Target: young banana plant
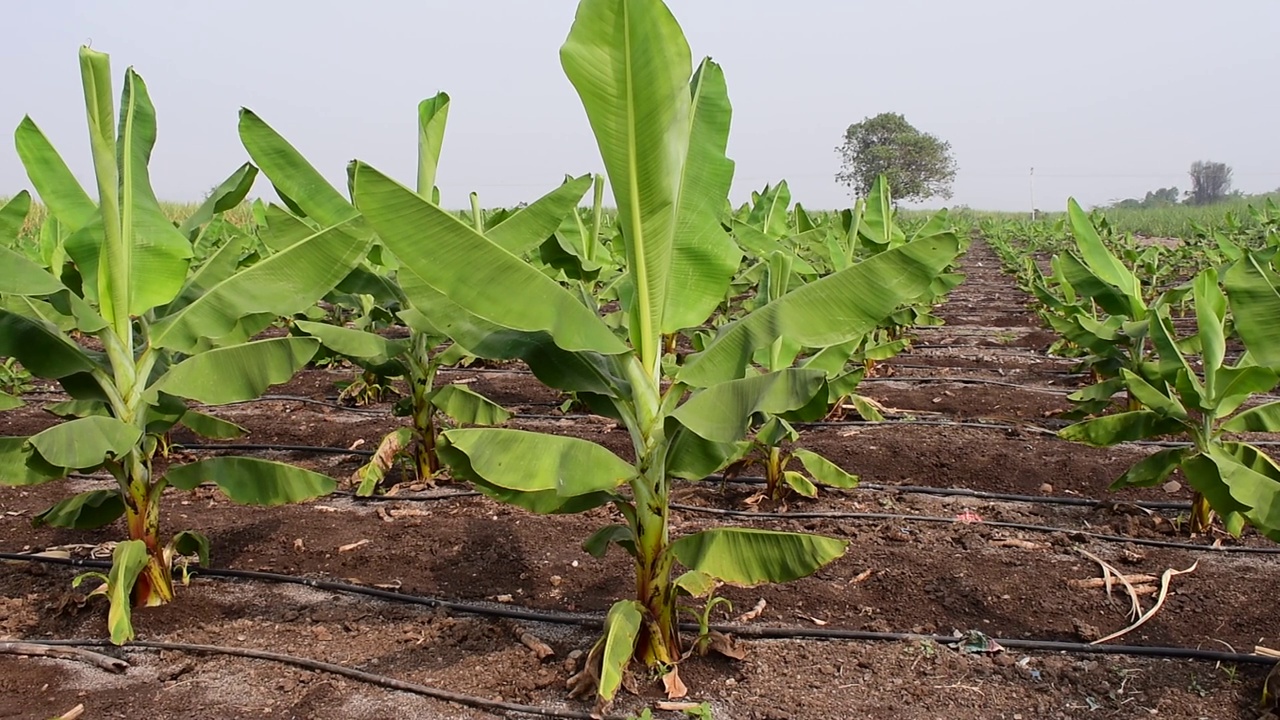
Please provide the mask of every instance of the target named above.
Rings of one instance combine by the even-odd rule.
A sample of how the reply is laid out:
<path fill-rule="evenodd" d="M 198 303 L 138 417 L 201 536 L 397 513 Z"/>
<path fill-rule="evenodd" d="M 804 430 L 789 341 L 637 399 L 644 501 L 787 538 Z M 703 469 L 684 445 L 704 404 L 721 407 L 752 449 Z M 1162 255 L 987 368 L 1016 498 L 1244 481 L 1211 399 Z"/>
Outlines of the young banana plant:
<path fill-rule="evenodd" d="M 1208 268 L 1195 278 L 1193 294 L 1202 368 L 1198 374 L 1182 349 L 1164 309 L 1151 315 L 1150 335 L 1160 361 L 1137 372 L 1122 368 L 1119 380 L 1140 405 L 1137 409 L 1084 421 L 1060 431 L 1061 437 L 1100 447 L 1168 435 L 1183 435 L 1191 445 L 1162 450 L 1135 464 L 1114 483 L 1113 488 L 1157 486 L 1179 467 L 1195 492 L 1190 523 L 1192 533 L 1208 531 L 1215 510 L 1233 535 L 1239 535 L 1246 521 L 1273 539 L 1280 540 L 1280 466 L 1258 446 L 1230 437 L 1236 433 L 1280 430 L 1280 400 L 1241 410 L 1253 395 L 1270 391 L 1280 384 L 1280 341 L 1273 321 L 1280 308 L 1275 273 L 1252 257 L 1228 271 L 1226 280 L 1234 322 L 1249 329 L 1241 332 L 1247 352 L 1234 366 L 1224 361 L 1231 324 L 1227 314 L 1228 302 L 1219 286 L 1217 271 Z"/>
<path fill-rule="evenodd" d="M 797 368 L 761 373 L 751 362 L 756 352 L 784 337 L 804 347 L 826 347 L 866 333 L 905 300 L 919 296 L 958 253 L 956 239 L 940 236 L 907 244 L 800 288 L 722 328 L 665 383 L 662 364 L 664 336 L 700 325 L 722 301 L 742 255 L 721 225 L 734 165 L 725 155 L 731 112 L 722 70 L 708 59 L 693 73 L 690 51 L 679 25 L 661 0 L 583 0 L 561 54 L 562 66 L 581 98 L 602 155 L 615 200 L 625 253 L 625 340 L 569 291 L 500 243 L 362 162 L 352 166 L 356 204 L 404 269 L 423 281 L 405 294 L 452 338 L 482 358 L 521 358 L 544 384 L 571 393 L 628 428 L 633 450 L 627 459 L 586 440 L 507 429 L 469 428 L 444 431 L 441 452 L 448 466 L 491 497 L 542 513 L 578 512 L 613 503 L 622 523 L 601 529 L 587 543 L 588 550 L 602 554 L 612 541 L 632 556 L 636 570 L 636 596 L 613 605 L 589 666 L 601 702 L 612 700 L 632 659 L 657 672 L 671 671 L 682 657 L 675 603 L 678 587 L 700 596 L 709 578 L 742 586 L 789 581 L 808 575 L 843 554 L 845 541 L 809 535 L 724 527 L 671 539 L 668 498 L 675 478 L 702 479 L 738 450 L 757 414 L 783 414 L 827 398 L 824 373 Z M 675 578 L 677 562 L 689 571 Z"/>
<path fill-rule="evenodd" d="M 411 269 L 399 266 L 383 252 L 374 229 L 368 226 L 356 208 L 335 189 L 286 140 L 251 111 L 241 113 L 240 133 L 244 146 L 296 213 L 317 223 L 357 223 L 375 244 L 369 259 L 338 286 L 342 289 L 365 289 L 385 299 L 410 333 L 406 340 L 387 339 L 369 331 L 303 320 L 293 323 L 298 330 L 318 339 L 327 349 L 349 358 L 374 376 L 405 379 L 411 387 L 406 403 L 397 404 L 397 412 L 411 417 L 411 426 L 394 431 L 382 440 L 373 461 L 359 470 L 358 494 L 371 494 L 390 468 L 391 461 L 402 452 L 411 452 L 418 478 L 434 482 L 442 468 L 437 452 L 441 414 L 460 424 L 493 425 L 507 421 L 508 411 L 462 385 L 435 386 L 437 369 L 460 362 L 469 353 L 458 344 L 450 345 L 432 317 L 413 299 L 429 292 L 415 289 L 423 283 Z M 571 179 L 525 208 L 496 217 L 489 228 L 477 203 L 469 220 L 490 239 L 518 256 L 535 250 L 563 225 L 593 182 L 589 175 Z M 439 200 L 436 179 L 450 104 L 449 95 L 441 93 L 418 104 L 418 194 L 425 199 Z"/>
<path fill-rule="evenodd" d="M 1077 405 L 1074 416 L 1099 413 L 1111 404 L 1113 396 L 1126 389 L 1123 372 L 1140 374 L 1142 366 L 1150 360 L 1152 349 L 1150 338 L 1151 326 L 1158 309 L 1182 294 L 1185 290 L 1163 294 L 1149 304 L 1139 277 L 1106 247 L 1093 219 L 1071 198 L 1068 207 L 1068 215 L 1075 241 L 1075 251 L 1055 256 L 1053 265 L 1054 276 L 1063 294 L 1056 296 L 1043 284 L 1037 283 L 1034 289 L 1046 307 L 1045 318 L 1055 330 L 1071 342 L 1093 354 L 1085 362 L 1095 375 L 1095 384 L 1068 397 Z M 1130 392 L 1127 405 L 1129 410 L 1139 410 L 1142 402 Z"/>
<path fill-rule="evenodd" d="M 166 544 L 160 538 L 160 498 L 167 486 L 187 490 L 209 481 L 235 502 L 268 505 L 307 500 L 332 491 L 330 478 L 284 464 L 249 458 L 219 457 L 167 468 L 155 458 L 165 432 L 179 424 L 208 437 L 236 437 L 241 428 L 188 407 L 188 400 L 212 406 L 254 399 L 272 385 L 286 381 L 313 356 L 320 344 L 312 338 L 251 339 L 279 316 L 299 312 L 332 288 L 367 251 L 370 244 L 337 227 L 310 233 L 268 259 L 241 270 L 241 242 L 228 242 L 197 266 L 191 250 L 202 226 L 246 196 L 257 170 L 249 164 L 237 171 L 180 227 L 166 219 L 150 185 L 147 166 L 156 135 L 155 112 L 143 80 L 130 69 L 125 75 L 117 135 L 108 56 L 82 47 L 80 60 L 98 195 L 95 203 L 76 181 L 62 159 L 30 117 L 16 131 L 17 148 L 30 179 L 59 225 L 70 233 L 64 245 L 69 264 L 57 275 L 9 249 L 0 249 L 0 355 L 15 357 L 36 376 L 57 380 L 73 399 L 47 408 L 67 421 L 31 436 L 0 438 L 0 484 L 27 485 L 103 469 L 115 479 L 116 487 L 77 494 L 37 516 L 36 523 L 75 528 L 99 527 L 125 516 L 130 539 L 115 546 L 112 569 L 100 591 L 109 596 L 111 640 L 120 643 L 132 638 L 131 607 L 163 604 L 174 598 L 172 565 L 177 555 L 208 556 L 208 541 L 197 533 L 182 532 Z"/>

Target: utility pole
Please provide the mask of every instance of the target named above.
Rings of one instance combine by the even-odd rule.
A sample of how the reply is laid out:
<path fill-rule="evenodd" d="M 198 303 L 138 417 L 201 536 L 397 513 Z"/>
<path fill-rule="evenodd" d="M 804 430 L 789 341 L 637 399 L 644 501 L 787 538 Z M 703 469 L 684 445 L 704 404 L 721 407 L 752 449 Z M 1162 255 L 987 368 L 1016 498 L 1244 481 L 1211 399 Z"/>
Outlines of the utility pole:
<path fill-rule="evenodd" d="M 1037 210 L 1036 211 L 1034 174 L 1034 167 L 1030 167 L 1030 188 L 1031 210 L 1031 218 L 1033 222 L 1036 220 Z"/>

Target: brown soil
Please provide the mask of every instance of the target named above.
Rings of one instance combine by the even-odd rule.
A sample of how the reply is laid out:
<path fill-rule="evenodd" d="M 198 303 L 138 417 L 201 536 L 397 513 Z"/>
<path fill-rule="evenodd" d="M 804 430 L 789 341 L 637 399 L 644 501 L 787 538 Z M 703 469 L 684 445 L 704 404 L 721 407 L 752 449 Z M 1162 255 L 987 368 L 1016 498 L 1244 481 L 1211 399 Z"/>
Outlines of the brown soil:
<path fill-rule="evenodd" d="M 1070 584 L 1099 574 L 1086 550 L 1133 574 L 1183 570 L 1159 614 L 1118 643 L 1251 651 L 1255 645 L 1278 646 L 1274 598 L 1280 595 L 1278 556 L 1151 547 L 1141 541 L 1186 541 L 1175 528 L 1177 511 L 1142 512 L 1127 501 L 1188 499 L 1186 490 L 1107 493 L 1108 483 L 1148 448 L 1088 449 L 1058 440 L 1044 430 L 1079 380 L 1069 375 L 1072 362 L 1043 355 L 1051 341 L 988 249 L 978 243 L 964 262 L 968 279 L 940 311 L 948 326 L 919 330 L 915 349 L 890 362 L 861 391 L 903 418 L 984 421 L 998 428 L 927 425 L 810 427 L 800 441 L 871 483 L 1107 499 L 1098 506 L 1072 506 L 868 490 L 832 491 L 779 508 L 795 517 L 721 517 L 714 510 L 748 510 L 753 485 L 711 482 L 678 486 L 672 532 L 682 535 L 720 522 L 822 533 L 850 540 L 848 555 L 810 578 L 783 586 L 724 590 L 735 612 L 716 611 L 716 622 L 725 622 L 765 600 L 765 610 L 751 625 L 943 634 L 976 629 L 994 637 L 1087 642 L 1128 625 L 1126 598 Z M 892 643 L 746 639 L 747 660 L 694 659 L 680 667 L 694 702 L 709 702 L 717 719 L 846 718 L 1252 718 L 1266 668 L 1192 661 L 1014 651 L 972 656 L 919 639 Z M 611 518 L 604 508 L 581 516 L 538 517 L 470 495 L 373 503 L 341 497 L 286 508 L 242 508 L 204 489 L 165 496 L 166 527 L 199 529 L 213 540 L 213 566 L 301 575 L 485 605 L 600 615 L 634 583 L 628 559 L 616 548 L 600 560 L 581 552 L 580 542 Z M 587 627 L 496 619 L 294 585 L 196 578 L 173 605 L 134 613 L 140 639 L 256 648 L 316 659 L 481 697 L 583 712 L 591 705 L 565 697 L 572 652 L 588 650 L 595 637 Z M 112 651 L 133 665 L 119 676 L 77 662 L 0 656 L 0 718 L 50 718 L 83 703 L 90 718 L 489 718 L 501 715 L 261 660 L 133 649 Z M 0 634 L 27 639 L 104 637 L 106 603 L 71 588 L 69 567 L 3 562 L 0 566 Z M 400 420 L 386 403 L 354 411 L 292 400 L 272 400 L 218 410 L 251 431 L 246 443 L 370 448 Z M 70 492 L 103 485 L 101 478 L 0 491 L 0 550 L 14 552 L 119 539 L 121 527 L 84 533 L 30 528 L 29 517 Z M 562 398 L 511 366 L 445 373 L 523 414 L 554 415 Z M 512 425 L 586 437 L 625 455 L 631 451 L 627 434 L 602 418 L 522 418 Z M 349 374 L 312 370 L 272 392 L 324 401 Z M 357 456 L 276 451 L 265 454 L 346 478 L 363 460 Z M 27 434 L 50 424 L 44 413 L 30 407 L 0 414 L 0 434 Z M 650 684 L 638 683 L 641 696 L 623 692 L 614 711 L 632 714 L 660 699 Z M 557 653 L 543 662 L 516 637 L 531 631 Z M 1056 532 L 998 527 L 996 521 L 1061 528 Z M 880 513 L 870 518 L 805 517 L 812 513 Z M 1126 537 L 1138 542 L 1100 542 L 1079 531 Z M 1245 545 L 1275 547 L 1251 536 Z"/>

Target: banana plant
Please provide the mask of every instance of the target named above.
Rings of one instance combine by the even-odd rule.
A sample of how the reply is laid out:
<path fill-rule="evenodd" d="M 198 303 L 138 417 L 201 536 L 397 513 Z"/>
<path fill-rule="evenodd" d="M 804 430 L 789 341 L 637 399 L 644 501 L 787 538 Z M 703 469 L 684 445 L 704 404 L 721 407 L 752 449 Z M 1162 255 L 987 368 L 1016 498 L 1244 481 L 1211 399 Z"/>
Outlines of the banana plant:
<path fill-rule="evenodd" d="M 783 337 L 810 348 L 835 344 L 867 332 L 906 299 L 918 296 L 959 251 L 955 239 L 941 236 L 903 246 L 809 284 L 723 327 L 704 349 L 664 378 L 663 337 L 701 324 L 721 302 L 741 256 L 720 223 L 735 165 L 725 156 L 731 113 L 723 71 L 708 59 L 694 73 L 689 46 L 669 9 L 659 0 L 582 0 L 560 59 L 586 110 L 614 193 L 625 258 L 625 336 L 621 337 L 571 292 L 483 233 L 364 163 L 352 167 L 356 204 L 401 265 L 423 282 L 405 293 L 452 338 L 482 358 L 521 358 L 544 384 L 577 394 L 596 411 L 617 419 L 633 439 L 629 459 L 587 440 L 508 429 L 468 428 L 444 431 L 441 455 L 454 472 L 491 497 L 541 513 L 580 512 L 612 503 L 623 521 L 594 533 L 586 547 L 599 555 L 614 542 L 632 557 L 636 571 L 635 595 L 612 606 L 583 679 L 607 705 L 633 659 L 654 672 L 673 672 L 683 655 L 676 619 L 677 588 L 705 588 L 707 578 L 744 586 L 802 578 L 845 553 L 842 539 L 723 526 L 671 539 L 669 495 L 675 478 L 702 479 L 738 450 L 758 414 L 783 414 L 826 399 L 825 374 L 795 367 L 766 373 L 752 366 L 753 355 Z M 675 577 L 677 562 L 689 571 Z"/>
<path fill-rule="evenodd" d="M 1140 277 L 1106 247 L 1098 228 L 1103 222 L 1085 213 L 1074 199 L 1069 199 L 1068 216 L 1075 242 L 1075 250 L 1056 255 L 1053 262 L 1053 279 L 1062 292 L 1056 296 L 1043 282 L 1033 285 L 1046 310 L 1042 315 L 1056 331 L 1069 341 L 1092 354 L 1084 363 L 1094 374 L 1095 384 L 1068 397 L 1077 405 L 1075 416 L 1094 414 L 1110 406 L 1113 396 L 1126 388 L 1122 373 L 1140 374 L 1143 364 L 1149 361 L 1153 350 L 1149 336 L 1154 311 L 1178 293 L 1163 295 L 1148 303 Z M 1137 410 L 1142 402 L 1130 393 L 1127 409 Z"/>
<path fill-rule="evenodd" d="M 1238 537 L 1247 522 L 1272 539 L 1280 540 L 1280 466 L 1257 445 L 1230 438 L 1234 433 L 1280 431 L 1280 400 L 1243 409 L 1252 396 L 1270 391 L 1280 384 L 1280 338 L 1276 337 L 1274 317 L 1280 302 L 1275 289 L 1275 273 L 1265 274 L 1256 263 L 1227 271 L 1232 315 L 1251 331 L 1245 339 L 1246 355 L 1234 365 L 1224 362 L 1231 325 L 1227 312 L 1228 303 L 1212 267 L 1195 277 L 1193 295 L 1202 369 L 1199 373 L 1181 348 L 1166 311 L 1153 313 L 1150 328 L 1159 363 L 1141 373 L 1122 368 L 1120 380 L 1141 407 L 1084 421 L 1061 430 L 1061 437 L 1104 448 L 1123 442 L 1173 435 L 1185 436 L 1191 446 L 1161 450 L 1134 465 L 1115 482 L 1112 489 L 1153 486 L 1164 482 L 1175 469 L 1181 469 L 1194 491 L 1190 529 L 1201 534 L 1209 529 L 1214 511 L 1222 517 L 1227 530 Z M 1253 328 L 1266 328 L 1254 336 Z"/>
<path fill-rule="evenodd" d="M 219 457 L 168 467 L 157 455 L 167 431 L 178 424 L 215 439 L 239 436 L 242 428 L 188 407 L 188 400 L 212 406 L 254 399 L 272 385 L 286 381 L 313 356 L 320 344 L 314 338 L 251 339 L 278 316 L 297 312 L 331 289 L 369 249 L 339 226 L 310 234 L 268 259 L 240 270 L 240 247 L 232 241 L 197 266 L 192 261 L 192 241 L 201 226 L 244 198 L 257 171 L 251 164 L 240 168 L 179 228 L 166 219 L 150 185 L 148 163 L 156 135 L 155 112 L 143 80 L 131 68 L 125 75 L 117 135 L 108 55 L 84 48 L 79 53 L 98 197 L 96 203 L 78 183 L 54 147 L 29 117 L 16 131 L 17 150 L 31 180 L 59 226 L 67 230 L 65 254 L 72 265 L 58 275 L 11 250 L 0 248 L 0 355 L 15 357 L 35 375 L 57 381 L 74 399 L 46 408 L 66 421 L 28 437 L 0 437 L 0 484 L 23 486 L 63 478 L 72 472 L 108 471 L 116 487 L 77 494 L 37 516 L 36 523 L 80 529 L 104 526 L 124 515 L 129 539 L 116 547 L 111 571 L 99 591 L 110 598 L 110 636 L 117 644 L 132 639 L 131 607 L 160 605 L 174 599 L 172 564 L 178 556 L 195 555 L 206 561 L 209 541 L 198 533 L 181 532 L 166 544 L 160 539 L 160 499 L 167 486 L 189 491 L 208 481 L 237 503 L 268 505 L 307 500 L 331 492 L 334 483 L 328 477 L 279 463 L 249 458 Z"/>
<path fill-rule="evenodd" d="M 365 264 L 339 285 L 339 290 L 367 290 L 366 296 L 387 303 L 390 312 L 410 331 L 407 340 L 387 339 L 372 331 L 304 320 L 293 322 L 298 331 L 319 339 L 326 349 L 351 359 L 373 378 L 404 378 L 410 386 L 409 395 L 396 405 L 395 412 L 411 418 L 411 427 L 398 429 L 384 437 L 373 460 L 358 471 L 358 494 L 371 494 L 384 477 L 393 458 L 405 451 L 412 454 L 417 477 L 434 483 L 442 468 L 437 452 L 441 413 L 456 423 L 487 425 L 504 423 L 511 414 L 498 405 L 462 385 L 434 386 L 438 369 L 459 363 L 469 354 L 461 345 L 450 345 L 429 314 L 413 301 L 413 287 L 422 283 L 411 270 L 399 266 L 383 252 L 375 231 L 363 221 L 358 210 L 322 177 L 294 147 L 255 114 L 246 110 L 241 113 L 240 132 L 243 144 L 284 199 L 299 215 L 316 223 L 357 222 L 376 245 Z M 592 181 L 589 175 L 571 179 L 524 209 L 485 216 L 477 201 L 468 220 L 488 237 L 516 254 L 529 253 L 548 240 L 574 211 Z M 418 155 L 417 194 L 436 202 L 439 198 L 437 175 L 451 101 L 445 92 L 422 101 L 418 107 Z"/>

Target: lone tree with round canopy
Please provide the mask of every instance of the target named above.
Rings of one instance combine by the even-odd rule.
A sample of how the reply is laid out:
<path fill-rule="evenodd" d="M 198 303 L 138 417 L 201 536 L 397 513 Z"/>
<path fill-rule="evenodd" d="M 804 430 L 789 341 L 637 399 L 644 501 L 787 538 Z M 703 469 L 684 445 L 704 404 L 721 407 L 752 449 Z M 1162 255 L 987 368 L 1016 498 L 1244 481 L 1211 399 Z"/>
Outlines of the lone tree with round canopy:
<path fill-rule="evenodd" d="M 933 135 L 922 132 L 910 124 L 903 115 L 896 113 L 883 113 L 852 125 L 846 130 L 843 143 L 836 148 L 842 159 L 842 169 L 836 176 L 837 181 L 851 189 L 855 197 L 867 197 L 877 177 L 884 174 L 895 197 L 902 200 L 924 200 L 934 197 L 951 198 L 951 186 L 956 173 L 956 164 L 951 152 L 950 144 Z"/>

